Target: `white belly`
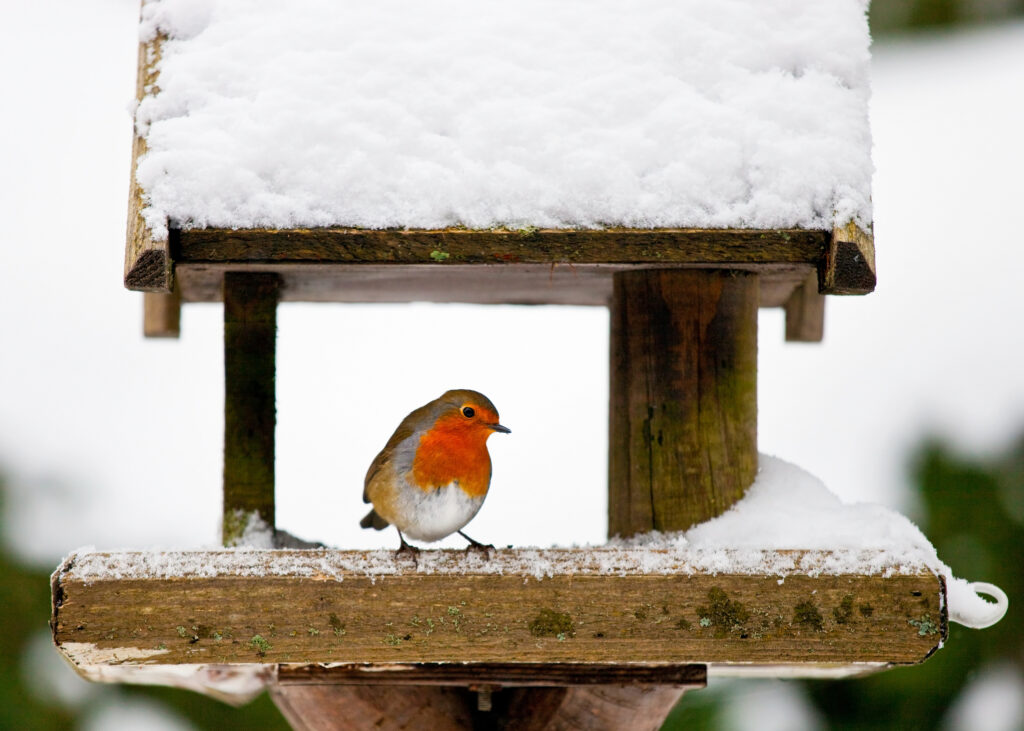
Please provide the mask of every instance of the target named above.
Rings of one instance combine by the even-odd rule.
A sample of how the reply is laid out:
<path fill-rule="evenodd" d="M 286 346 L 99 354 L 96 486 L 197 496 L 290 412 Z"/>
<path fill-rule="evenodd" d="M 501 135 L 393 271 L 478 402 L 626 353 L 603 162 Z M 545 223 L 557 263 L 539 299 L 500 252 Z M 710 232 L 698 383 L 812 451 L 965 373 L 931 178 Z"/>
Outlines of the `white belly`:
<path fill-rule="evenodd" d="M 416 540 L 431 542 L 439 540 L 459 530 L 473 518 L 483 503 L 484 497 L 472 498 L 453 483 L 444 487 L 428 492 L 414 488 L 403 492 L 402 502 L 406 503 L 398 512 L 406 518 L 403 525 L 396 524 L 405 535 Z"/>

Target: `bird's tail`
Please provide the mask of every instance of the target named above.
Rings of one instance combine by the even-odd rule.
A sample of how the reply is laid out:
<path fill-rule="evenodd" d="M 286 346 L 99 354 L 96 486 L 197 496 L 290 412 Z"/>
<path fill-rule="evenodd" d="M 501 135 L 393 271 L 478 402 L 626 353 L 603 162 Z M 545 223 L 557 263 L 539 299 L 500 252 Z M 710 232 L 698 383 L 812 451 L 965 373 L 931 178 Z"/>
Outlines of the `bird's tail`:
<path fill-rule="evenodd" d="M 376 530 L 382 530 L 390 525 L 389 523 L 380 516 L 375 510 L 371 509 L 365 517 L 360 522 L 360 526 L 365 529 L 372 528 Z"/>

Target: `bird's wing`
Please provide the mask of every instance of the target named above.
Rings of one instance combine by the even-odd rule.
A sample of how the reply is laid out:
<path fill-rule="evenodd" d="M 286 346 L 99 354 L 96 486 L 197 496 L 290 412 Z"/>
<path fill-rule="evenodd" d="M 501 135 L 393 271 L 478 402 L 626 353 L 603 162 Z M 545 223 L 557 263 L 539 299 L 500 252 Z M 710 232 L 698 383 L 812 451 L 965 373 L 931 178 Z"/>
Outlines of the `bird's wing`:
<path fill-rule="evenodd" d="M 372 462 L 365 476 L 363 498 L 364 503 L 370 503 L 371 499 L 368 493 L 369 487 L 373 479 L 383 466 L 387 463 L 399 444 L 414 435 L 415 431 L 413 424 L 419 422 L 420 418 L 428 407 L 424 406 L 412 412 L 405 418 L 392 435 L 385 446 Z"/>

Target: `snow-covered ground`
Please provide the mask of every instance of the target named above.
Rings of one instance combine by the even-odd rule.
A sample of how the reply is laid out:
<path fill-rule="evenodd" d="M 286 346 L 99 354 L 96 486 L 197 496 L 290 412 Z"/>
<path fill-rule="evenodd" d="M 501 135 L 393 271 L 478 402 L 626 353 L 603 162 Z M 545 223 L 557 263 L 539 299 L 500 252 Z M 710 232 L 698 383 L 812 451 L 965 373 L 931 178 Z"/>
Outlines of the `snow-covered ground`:
<path fill-rule="evenodd" d="M 144 341 L 141 336 L 141 296 L 121 288 L 138 9 L 135 0 L 52 0 L 4 6 L 0 26 L 0 132 L 0 464 L 8 479 L 2 538 L 25 558 L 47 567 L 81 543 L 106 548 L 203 545 L 215 542 L 220 509 L 221 383 L 220 307 L 186 306 L 181 341 Z M 908 509 L 904 467 L 905 451 L 927 432 L 946 434 L 967 450 L 995 450 L 1024 427 L 1023 248 L 1016 220 L 1024 159 L 1024 23 L 878 47 L 873 62 L 874 201 L 879 291 L 865 298 L 830 298 L 823 345 L 784 345 L 780 312 L 761 314 L 759 448 L 805 467 L 846 501 L 870 500 Z M 280 315 L 278 523 L 298 535 L 346 548 L 392 545 L 395 537 L 360 530 L 362 477 L 368 464 L 405 413 L 451 387 L 472 387 L 489 395 L 514 434 L 492 440 L 493 489 L 470 534 L 500 545 L 600 542 L 605 530 L 607 315 L 602 309 L 429 306 L 282 306 Z M 1011 708 L 1021 717 L 1018 687 Z M 410 362 L 408 353 L 431 354 Z"/>

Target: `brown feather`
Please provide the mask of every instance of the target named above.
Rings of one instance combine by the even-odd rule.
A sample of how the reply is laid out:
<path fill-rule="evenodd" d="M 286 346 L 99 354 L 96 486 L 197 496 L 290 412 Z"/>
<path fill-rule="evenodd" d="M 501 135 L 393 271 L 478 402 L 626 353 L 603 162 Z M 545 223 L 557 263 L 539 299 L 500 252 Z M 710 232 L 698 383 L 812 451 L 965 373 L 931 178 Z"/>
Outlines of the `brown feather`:
<path fill-rule="evenodd" d="M 415 410 L 406 416 L 392 435 L 385 446 L 372 462 L 365 476 L 363 498 L 364 503 L 372 502 L 368 494 L 369 485 L 374 477 L 389 460 L 392 453 L 399 443 L 412 436 L 415 432 L 414 424 L 422 419 L 429 411 L 433 404 L 427 404 Z"/>

